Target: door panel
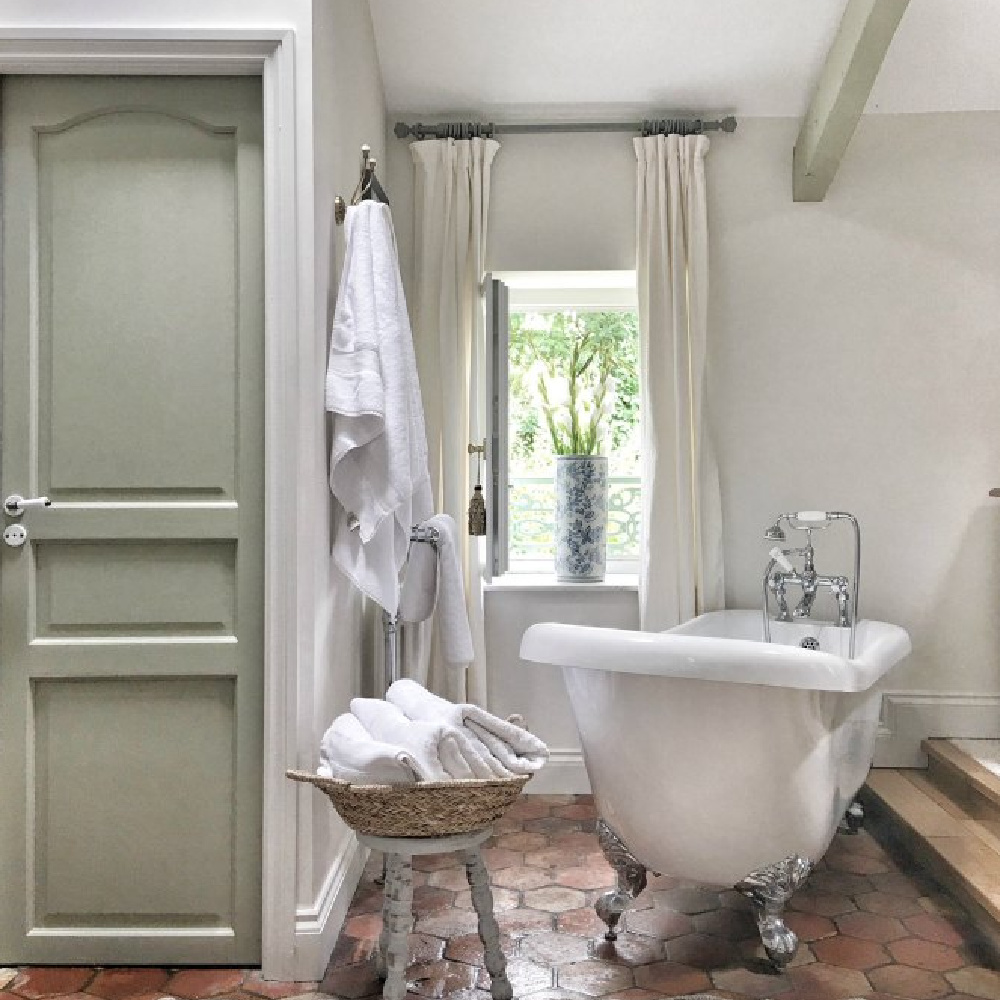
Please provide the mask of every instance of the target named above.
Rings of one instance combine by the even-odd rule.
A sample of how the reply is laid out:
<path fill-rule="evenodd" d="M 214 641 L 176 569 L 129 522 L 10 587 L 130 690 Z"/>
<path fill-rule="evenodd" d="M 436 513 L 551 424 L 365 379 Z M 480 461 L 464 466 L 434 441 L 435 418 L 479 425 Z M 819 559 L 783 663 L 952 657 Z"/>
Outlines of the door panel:
<path fill-rule="evenodd" d="M 0 545 L 0 850 L 0 963 L 251 964 L 260 960 L 260 815 L 263 661 L 263 376 L 261 87 L 258 78 L 5 78 L 0 136 L 3 158 L 2 494 L 48 495 L 53 506 L 0 520 L 25 525 L 29 539 L 21 549 Z"/>

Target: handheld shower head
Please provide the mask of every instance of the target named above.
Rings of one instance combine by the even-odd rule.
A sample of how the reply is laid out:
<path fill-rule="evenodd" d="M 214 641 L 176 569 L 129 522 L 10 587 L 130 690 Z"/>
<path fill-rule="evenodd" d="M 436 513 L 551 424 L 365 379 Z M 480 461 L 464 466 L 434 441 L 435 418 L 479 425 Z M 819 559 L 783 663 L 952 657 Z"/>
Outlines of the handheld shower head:
<path fill-rule="evenodd" d="M 774 541 L 785 541 L 786 537 L 785 533 L 779 524 L 784 514 L 775 521 L 773 525 L 767 528 L 764 533 L 764 539 Z"/>

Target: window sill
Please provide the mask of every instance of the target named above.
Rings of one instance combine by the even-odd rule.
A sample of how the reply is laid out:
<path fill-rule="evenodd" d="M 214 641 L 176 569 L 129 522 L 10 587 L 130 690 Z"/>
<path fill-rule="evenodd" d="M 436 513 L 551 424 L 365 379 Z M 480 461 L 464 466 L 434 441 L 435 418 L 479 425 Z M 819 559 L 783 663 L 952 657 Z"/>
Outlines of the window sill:
<path fill-rule="evenodd" d="M 513 591 L 518 592 L 543 591 L 548 592 L 571 592 L 578 595 L 587 592 L 601 593 L 618 592 L 638 592 L 638 578 L 636 574 L 607 574 L 603 582 L 567 582 L 557 580 L 554 575 L 538 573 L 525 574 L 509 573 L 484 583 L 484 590 L 507 592 Z"/>

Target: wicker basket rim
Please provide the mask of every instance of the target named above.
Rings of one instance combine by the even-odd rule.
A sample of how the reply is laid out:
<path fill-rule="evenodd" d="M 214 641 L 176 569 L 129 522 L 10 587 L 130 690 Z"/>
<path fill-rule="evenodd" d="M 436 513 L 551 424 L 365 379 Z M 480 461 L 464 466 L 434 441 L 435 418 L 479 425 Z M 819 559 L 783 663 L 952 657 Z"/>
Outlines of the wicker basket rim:
<path fill-rule="evenodd" d="M 320 783 L 340 789 L 360 792 L 371 791 L 405 793 L 421 790 L 427 790 L 453 788 L 457 786 L 466 787 L 508 787 L 525 784 L 533 775 L 519 775 L 509 778 L 477 779 L 452 779 L 444 781 L 418 781 L 411 784 L 357 784 L 346 780 L 288 768 L 285 773 L 288 778 L 297 781 L 310 783 L 319 786 Z"/>

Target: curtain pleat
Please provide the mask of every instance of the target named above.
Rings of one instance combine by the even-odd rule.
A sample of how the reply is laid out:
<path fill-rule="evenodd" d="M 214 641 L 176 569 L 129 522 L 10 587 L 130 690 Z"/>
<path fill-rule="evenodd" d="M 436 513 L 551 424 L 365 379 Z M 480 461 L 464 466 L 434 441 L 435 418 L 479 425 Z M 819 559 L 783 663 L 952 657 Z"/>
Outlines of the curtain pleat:
<path fill-rule="evenodd" d="M 707 329 L 708 255 L 704 160 L 710 144 L 705 136 L 657 136 L 634 140 L 637 159 L 637 278 L 641 347 L 643 535 L 639 584 L 641 628 L 652 631 L 667 629 L 705 611 L 723 607 L 724 593 L 719 476 L 705 415 L 705 374 Z"/>
<path fill-rule="evenodd" d="M 413 333 L 425 414 L 431 480 L 436 511 L 452 515 L 458 528 L 475 659 L 466 672 L 457 671 L 443 661 L 435 629 L 406 627 L 404 661 L 406 673 L 444 697 L 487 705 L 481 562 L 485 555 L 479 539 L 467 536 L 467 506 L 473 488 L 467 444 L 484 438 L 486 401 L 480 384 L 486 347 L 480 288 L 484 271 L 491 164 L 500 146 L 494 139 L 417 141 L 410 146 L 415 168 L 415 291 Z"/>

